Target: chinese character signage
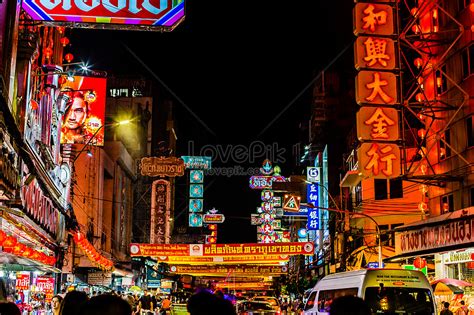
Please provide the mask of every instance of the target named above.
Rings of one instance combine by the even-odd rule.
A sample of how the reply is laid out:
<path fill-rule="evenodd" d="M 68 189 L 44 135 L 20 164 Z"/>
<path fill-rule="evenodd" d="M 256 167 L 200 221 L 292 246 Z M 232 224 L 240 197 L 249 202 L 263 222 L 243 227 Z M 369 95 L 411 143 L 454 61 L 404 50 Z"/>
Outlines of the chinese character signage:
<path fill-rule="evenodd" d="M 309 203 L 313 204 L 314 207 L 318 207 L 319 205 L 319 198 L 318 200 L 319 194 L 319 188 L 318 184 L 308 184 L 307 187 L 307 203 Z"/>
<path fill-rule="evenodd" d="M 52 25 L 60 24 L 65 26 L 110 29 L 161 31 L 166 30 L 170 31 L 180 23 L 184 18 L 185 4 L 184 0 L 162 0 L 153 2 L 148 0 L 140 1 L 136 1 L 132 0 L 128 1 L 123 0 L 113 1 L 108 0 L 96 1 L 77 1 L 65 0 L 61 1 L 37 0 L 25 0 L 22 5 L 23 9 L 36 21 L 43 21 Z"/>
<path fill-rule="evenodd" d="M 307 230 L 318 230 L 319 228 L 319 209 L 315 209 L 309 208 L 307 214 Z"/>
<path fill-rule="evenodd" d="M 357 76 L 356 81 L 356 101 L 359 105 L 366 104 L 370 104 L 393 105 L 399 102 L 397 90 L 398 87 L 397 82 L 397 78 L 394 73 L 371 71 L 360 71 Z"/>
<path fill-rule="evenodd" d="M 201 184 L 191 184 L 190 186 L 190 190 L 189 195 L 191 198 L 203 198 L 203 185 Z"/>
<path fill-rule="evenodd" d="M 359 71 L 356 78 L 356 101 L 361 107 L 357 115 L 357 138 L 362 143 L 357 152 L 359 169 L 365 178 L 374 178 L 385 179 L 398 177 L 401 173 L 400 149 L 397 143 L 400 137 L 400 131 L 399 110 L 394 106 L 400 103 L 400 72 L 398 63 L 399 55 L 394 40 L 388 37 L 395 34 L 395 22 L 398 17 L 393 3 L 388 1 L 382 5 L 379 0 L 370 2 L 357 3 L 354 8 L 354 34 L 358 37 L 355 43 L 355 68 Z"/>
<path fill-rule="evenodd" d="M 195 184 L 203 183 L 204 177 L 204 172 L 201 170 L 190 170 L 190 183 Z"/>
<path fill-rule="evenodd" d="M 358 70 L 368 68 L 374 69 L 391 70 L 395 69 L 397 62 L 395 55 L 395 44 L 394 40 L 387 38 L 367 37 L 361 36 L 357 38 L 355 45 L 355 68 Z"/>
<path fill-rule="evenodd" d="M 395 141 L 399 139 L 399 113 L 396 109 L 379 107 L 361 107 L 357 115 L 357 136 L 360 141 L 369 140 L 374 140 Z"/>
<path fill-rule="evenodd" d="M 66 100 L 61 128 L 61 144 L 69 144 L 78 143 L 95 145 L 100 146 L 104 146 L 104 123 L 106 95 L 106 78 L 74 76 L 74 81 L 67 80 L 61 86 L 61 97 Z"/>
<path fill-rule="evenodd" d="M 165 180 L 157 180 L 153 182 L 152 189 L 152 204 L 151 211 L 150 234 L 150 243 L 168 243 L 170 235 L 170 228 L 169 224 L 171 199 L 170 194 L 171 193 L 170 186 L 170 182 Z"/>
<path fill-rule="evenodd" d="M 365 177 L 377 178 L 381 179 L 394 178 L 399 176 L 401 171 L 400 160 L 400 149 L 397 144 L 379 143 L 363 143 L 360 147 L 358 151 L 359 170 L 362 172 Z"/>
<path fill-rule="evenodd" d="M 381 35 L 394 35 L 394 24 L 393 9 L 390 5 L 371 3 L 357 3 L 354 8 L 354 33 L 356 36 L 363 35 L 370 35 L 374 34 Z"/>

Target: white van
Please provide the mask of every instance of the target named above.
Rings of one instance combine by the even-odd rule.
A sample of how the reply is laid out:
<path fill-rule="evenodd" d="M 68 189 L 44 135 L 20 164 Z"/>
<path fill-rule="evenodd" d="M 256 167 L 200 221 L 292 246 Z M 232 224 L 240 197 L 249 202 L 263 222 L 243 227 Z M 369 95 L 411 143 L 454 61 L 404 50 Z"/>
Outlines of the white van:
<path fill-rule="evenodd" d="M 361 297 L 367 302 L 371 309 L 373 314 L 398 314 L 425 315 L 434 315 L 436 308 L 432 289 L 427 279 L 423 273 L 419 271 L 396 269 L 366 269 L 354 271 L 344 272 L 329 275 L 320 280 L 313 289 L 304 307 L 304 315 L 328 314 L 332 300 L 340 296 L 351 295 Z"/>

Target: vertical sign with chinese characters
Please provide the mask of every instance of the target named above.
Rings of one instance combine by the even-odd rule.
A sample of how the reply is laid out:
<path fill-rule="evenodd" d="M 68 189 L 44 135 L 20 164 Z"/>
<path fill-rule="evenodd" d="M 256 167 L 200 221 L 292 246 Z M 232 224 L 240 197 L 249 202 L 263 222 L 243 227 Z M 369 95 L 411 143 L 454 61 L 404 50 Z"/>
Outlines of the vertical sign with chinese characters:
<path fill-rule="evenodd" d="M 170 218 L 171 203 L 170 188 L 170 182 L 166 180 L 160 180 L 153 181 L 152 192 L 151 221 L 150 224 L 150 243 L 159 244 L 165 244 L 169 243 L 170 236 L 169 225 L 165 223 L 167 223 Z"/>
<path fill-rule="evenodd" d="M 398 51 L 396 42 L 397 34 L 395 23 L 397 16 L 395 8 L 389 2 L 383 3 L 374 0 L 358 1 L 354 8 L 354 33 L 357 37 L 354 49 L 355 68 L 359 71 L 356 80 L 356 101 L 361 107 L 357 115 L 357 139 L 362 143 L 358 150 L 359 169 L 365 178 L 375 178 L 386 179 L 400 176 L 401 170 L 400 149 L 397 143 L 400 137 L 399 126 L 399 112 L 395 107 L 400 104 L 399 78 L 400 76 Z"/>
<path fill-rule="evenodd" d="M 211 167 L 211 158 L 203 156 L 183 156 L 185 168 L 190 170 L 189 177 L 189 216 L 188 227 L 203 227 L 204 185 L 203 186 L 204 179 L 204 170 L 209 170 Z"/>

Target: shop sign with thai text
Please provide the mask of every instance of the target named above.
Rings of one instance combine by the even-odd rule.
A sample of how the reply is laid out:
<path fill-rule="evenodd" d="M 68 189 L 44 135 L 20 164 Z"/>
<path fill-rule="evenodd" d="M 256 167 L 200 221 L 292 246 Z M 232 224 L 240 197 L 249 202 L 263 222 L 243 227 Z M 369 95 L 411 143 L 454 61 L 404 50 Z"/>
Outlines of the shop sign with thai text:
<path fill-rule="evenodd" d="M 150 30 L 171 30 L 184 19 L 185 4 L 184 0 L 162 0 L 158 1 L 142 0 L 120 0 L 116 1 L 104 0 L 85 1 L 79 0 L 25 0 L 22 5 L 23 9 L 29 14 L 33 20 L 54 23 L 68 24 L 73 27 L 86 27 L 90 28 L 97 27 L 111 29 L 139 30 L 143 29 Z"/>
<path fill-rule="evenodd" d="M 28 185 L 24 185 L 21 189 L 21 198 L 24 212 L 27 216 L 44 229 L 55 238 L 61 231 L 59 216 L 61 215 L 58 209 L 53 204 L 50 198 L 45 196 L 36 179 L 35 179 Z"/>
<path fill-rule="evenodd" d="M 428 250 L 442 251 L 442 248 L 459 245 L 465 247 L 473 246 L 472 245 L 474 241 L 473 228 L 474 222 L 472 218 L 459 218 L 461 219 L 445 223 L 441 222 L 435 226 L 428 226 L 415 230 L 395 232 L 395 247 L 396 255 Z"/>
<path fill-rule="evenodd" d="M 141 175 L 145 176 L 156 177 L 170 177 L 183 176 L 185 169 L 184 162 L 182 159 L 174 157 L 146 157 L 141 159 L 140 165 Z"/>
<path fill-rule="evenodd" d="M 256 266 L 234 265 L 210 266 L 188 265 L 170 265 L 170 270 L 175 273 L 194 274 L 223 274 L 225 275 L 229 273 L 243 275 L 248 274 L 271 275 L 283 274 L 287 272 L 287 266 Z"/>
<path fill-rule="evenodd" d="M 143 256 L 216 256 L 262 255 L 262 256 L 271 255 L 312 255 L 314 252 L 314 244 L 310 242 L 293 242 L 289 243 L 267 244 L 252 243 L 238 244 L 142 244 L 134 243 L 130 244 L 130 253 L 132 257 Z"/>

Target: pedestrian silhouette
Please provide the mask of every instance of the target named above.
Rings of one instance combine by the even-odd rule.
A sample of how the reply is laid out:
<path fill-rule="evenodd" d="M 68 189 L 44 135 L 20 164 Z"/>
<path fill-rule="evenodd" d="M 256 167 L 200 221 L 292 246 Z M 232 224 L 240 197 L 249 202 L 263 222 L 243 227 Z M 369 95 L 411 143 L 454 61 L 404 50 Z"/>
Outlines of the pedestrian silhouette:
<path fill-rule="evenodd" d="M 207 291 L 203 290 L 191 296 L 188 301 L 187 305 L 187 309 L 190 315 L 237 315 L 231 303 L 223 298 L 219 298 L 218 296 Z"/>
<path fill-rule="evenodd" d="M 129 303 L 123 299 L 118 296 L 109 294 L 101 295 L 92 298 L 84 304 L 82 306 L 78 314 L 79 315 L 132 315 L 132 309 Z"/>
<path fill-rule="evenodd" d="M 20 309 L 19 309 L 15 303 L 11 302 L 0 302 L 0 314 L 17 315 L 21 315 Z"/>
<path fill-rule="evenodd" d="M 371 310 L 367 303 L 362 299 L 358 297 L 354 296 L 340 296 L 342 297 L 335 298 L 331 304 L 329 314 L 332 315 L 371 315 Z"/>
<path fill-rule="evenodd" d="M 62 315 L 77 315 L 81 306 L 86 302 L 88 301 L 88 296 L 85 292 L 79 291 L 74 290 L 67 293 L 62 302 L 59 314 Z"/>

